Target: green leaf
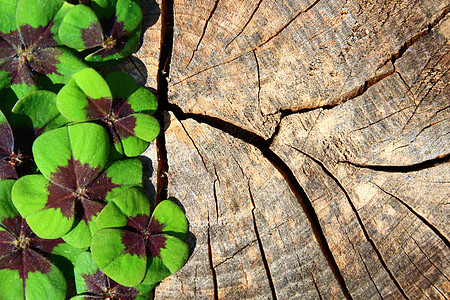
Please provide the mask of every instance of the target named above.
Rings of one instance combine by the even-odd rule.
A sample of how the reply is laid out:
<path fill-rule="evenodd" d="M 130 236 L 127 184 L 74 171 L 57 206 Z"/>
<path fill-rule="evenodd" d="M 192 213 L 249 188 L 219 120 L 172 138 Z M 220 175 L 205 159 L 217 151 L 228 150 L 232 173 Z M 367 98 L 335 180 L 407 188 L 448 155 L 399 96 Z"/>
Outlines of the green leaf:
<path fill-rule="evenodd" d="M 91 123 L 84 123 L 56 129 L 45 133 L 38 137 L 33 145 L 33 152 L 36 164 L 44 176 L 49 179 L 53 177 L 52 173 L 56 172 L 60 166 L 68 166 L 69 160 L 76 159 L 82 164 L 87 164 L 92 168 L 97 169 L 97 175 L 103 169 L 106 164 L 109 153 L 109 139 L 105 130 L 99 125 Z"/>
<path fill-rule="evenodd" d="M 60 25 L 58 35 L 61 42 L 66 45 L 77 50 L 82 50 L 99 46 L 101 46 L 103 42 L 103 33 L 101 25 L 96 15 L 92 9 L 84 5 L 80 4 L 75 6 L 69 11 L 65 15 Z"/>
<path fill-rule="evenodd" d="M 63 4 L 63 0 L 20 0 L 17 5 L 16 18 L 17 27 L 27 24 L 37 29 L 40 26 L 47 26 L 53 18 Z"/>
<path fill-rule="evenodd" d="M 127 32 L 131 32 L 140 26 L 143 16 L 142 11 L 137 1 L 129 0 L 117 0 L 116 9 L 116 23 L 123 22 L 123 29 Z"/>
<path fill-rule="evenodd" d="M 109 202 L 98 216 L 96 220 L 97 229 L 120 227 L 126 227 L 128 217 L 135 217 L 139 214 L 144 215 L 150 215 L 150 204 L 147 198 L 140 188 L 136 187 L 131 187 L 121 193 Z"/>
<path fill-rule="evenodd" d="M 168 200 L 164 200 L 159 203 L 156 207 L 152 215 L 152 217 L 160 223 L 164 225 L 162 232 L 167 233 L 176 237 L 182 240 L 184 240 L 188 231 L 188 223 L 184 213 L 178 205 L 173 202 Z"/>
<path fill-rule="evenodd" d="M 141 282 L 145 275 L 146 271 L 146 266 L 147 256 L 134 254 L 128 250 L 122 242 L 122 235 L 130 232 L 118 229 L 102 229 L 95 234 L 92 240 L 91 247 L 92 255 L 102 271 L 107 275 L 120 284 L 127 286 L 135 286 Z M 145 248 L 143 241 L 139 239 L 139 235 L 134 232 L 135 241 L 133 242 L 133 246 L 138 248 L 141 250 Z"/>
<path fill-rule="evenodd" d="M 105 75 L 105 79 L 109 87 L 114 98 L 125 99 L 130 97 L 138 88 L 138 86 L 135 81 L 132 77 L 122 72 L 116 71 L 118 72 L 111 72 Z"/>
<path fill-rule="evenodd" d="M 133 94 L 129 96 L 128 102 L 131 106 L 134 112 L 144 112 L 148 114 L 152 114 L 157 110 L 158 104 L 156 96 L 153 93 L 146 89 L 142 87 L 139 87 Z"/>
<path fill-rule="evenodd" d="M 69 82 L 72 78 L 73 74 L 88 67 L 88 65 L 81 60 L 78 56 L 68 49 L 64 47 L 56 47 L 60 53 L 57 58 L 60 62 L 56 64 L 57 73 L 49 73 L 45 75 L 55 84 L 64 84 Z"/>
<path fill-rule="evenodd" d="M 17 215 L 18 213 L 16 209 L 12 204 L 11 200 L 11 191 L 13 186 L 15 182 L 15 180 L 7 179 L 9 180 L 4 180 L 0 181 L 0 224 L 4 220 L 8 218 L 11 218 Z"/>
<path fill-rule="evenodd" d="M 49 91 L 36 91 L 28 94 L 17 102 L 13 109 L 13 113 L 26 116 L 31 120 L 36 136 L 38 136 L 44 132 L 58 128 L 70 122 L 65 117 L 61 115 L 56 105 L 56 94 Z"/>
<path fill-rule="evenodd" d="M 74 221 L 73 215 L 70 219 L 66 217 L 62 214 L 61 209 L 46 208 L 46 204 L 48 199 L 48 191 L 49 181 L 41 175 L 27 175 L 19 179 L 13 187 L 12 194 L 13 203 L 21 215 L 26 219 L 29 226 L 39 237 L 49 239 L 55 239 L 60 237 L 70 230 Z"/>
<path fill-rule="evenodd" d="M 0 32 L 4 33 L 8 33 L 16 29 L 16 10 L 18 2 L 18 0 L 3 0 L 1 1 L 0 2 Z"/>
<path fill-rule="evenodd" d="M 109 201 L 113 199 L 125 190 L 133 186 L 142 186 L 142 178 L 143 170 L 142 163 L 137 159 L 127 159 L 125 160 L 121 160 L 114 162 L 107 167 L 105 171 L 106 177 L 111 178 L 111 182 L 119 186 L 112 189 L 108 194 L 106 198 Z"/>
<path fill-rule="evenodd" d="M 109 87 L 105 81 L 94 69 L 86 68 L 73 75 L 74 79 L 62 88 L 58 94 L 57 99 L 57 106 L 61 113 L 70 120 L 75 121 L 95 120 L 108 117 L 111 111 L 112 97 Z"/>
<path fill-rule="evenodd" d="M 92 0 L 91 3 L 91 7 L 99 18 L 103 20 L 112 18 L 114 16 L 115 8 L 117 0 Z"/>

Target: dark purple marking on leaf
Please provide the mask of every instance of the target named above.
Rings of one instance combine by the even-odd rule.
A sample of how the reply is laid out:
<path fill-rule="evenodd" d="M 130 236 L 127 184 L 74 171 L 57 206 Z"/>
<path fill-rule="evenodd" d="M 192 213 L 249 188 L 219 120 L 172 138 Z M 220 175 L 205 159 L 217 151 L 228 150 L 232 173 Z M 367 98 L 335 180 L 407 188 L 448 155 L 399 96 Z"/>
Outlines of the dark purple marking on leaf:
<path fill-rule="evenodd" d="M 165 243 L 167 239 L 164 235 L 161 234 L 165 226 L 165 225 L 161 223 L 156 219 L 152 217 L 148 226 L 147 232 L 149 232 L 147 234 L 143 233 L 147 236 L 147 246 L 154 257 L 156 257 L 161 258 L 160 254 L 161 250 L 165 248 Z"/>
<path fill-rule="evenodd" d="M 151 218 L 147 215 L 142 214 L 138 214 L 134 217 L 128 217 L 126 226 L 128 226 L 134 228 L 139 231 L 142 232 L 146 229 L 148 222 L 149 224 L 149 218 Z"/>
<path fill-rule="evenodd" d="M 111 178 L 106 175 L 106 173 L 99 174 L 101 170 L 98 168 L 91 168 L 88 163 L 84 164 L 72 158 L 68 160 L 68 165 L 64 167 L 59 166 L 57 171 L 51 174 L 50 181 L 48 188 L 49 193 L 45 208 L 60 209 L 63 216 L 67 218 L 72 218 L 75 214 L 78 219 L 88 222 L 102 210 L 106 202 L 105 201 L 107 195 L 113 188 L 121 186 L 111 182 Z M 76 213 L 75 207 L 76 202 L 80 202 L 83 209 Z"/>
<path fill-rule="evenodd" d="M 119 299 L 124 300 L 133 299 L 139 295 L 139 291 L 132 287 L 127 287 L 119 284 L 113 280 L 108 277 L 103 273 L 99 269 L 93 274 L 82 274 L 83 279 L 85 280 L 86 286 L 86 290 L 85 292 L 93 295 L 85 297 L 85 299 L 98 299 L 99 296 L 102 299 Z"/>
<path fill-rule="evenodd" d="M 16 179 L 18 178 L 17 173 L 14 167 L 20 163 L 19 156 L 14 153 L 14 139 L 12 130 L 8 122 L 2 122 L 0 125 L 0 180 L 11 178 Z"/>
<path fill-rule="evenodd" d="M 119 40 L 129 34 L 129 32 L 124 29 L 124 23 L 123 21 L 117 22 L 117 15 L 115 18 L 115 21 L 111 30 L 110 35 L 110 36 L 116 40 Z M 122 50 L 121 48 L 120 50 Z"/>
<path fill-rule="evenodd" d="M 135 113 L 130 104 L 128 103 L 128 99 L 120 99 L 114 98 L 114 105 L 112 110 L 112 114 L 118 118 L 123 118 Z"/>
<path fill-rule="evenodd" d="M 132 115 L 129 115 L 129 116 L 119 119 L 115 122 L 115 129 L 122 140 L 126 138 L 131 136 L 135 136 L 135 132 L 134 128 L 136 127 L 136 117 Z"/>
<path fill-rule="evenodd" d="M 98 168 L 92 168 L 88 163 L 82 164 L 79 160 L 75 160 L 72 156 L 72 158 L 68 160 L 68 166 L 58 166 L 57 171 L 53 172 L 50 177 L 50 181 L 63 187 L 70 189 L 74 191 L 78 188 L 84 188 L 94 180 L 100 174 L 101 170 Z"/>
<path fill-rule="evenodd" d="M 89 97 L 87 97 L 88 103 L 86 107 L 84 108 L 85 112 L 86 110 L 87 118 L 93 120 L 101 119 L 105 118 L 109 116 L 111 111 L 112 100 L 110 98 L 106 98 L 102 97 L 98 99 L 94 99 Z"/>
<path fill-rule="evenodd" d="M 88 28 L 81 29 L 81 38 L 84 43 L 84 46 L 88 49 L 100 46 L 102 46 L 103 38 L 103 34 L 101 26 L 98 23 L 92 22 L 89 26 Z"/>
<path fill-rule="evenodd" d="M 117 22 L 117 17 L 115 16 L 114 22 L 110 31 L 109 34 L 106 34 L 103 39 L 102 46 L 103 49 L 95 52 L 95 55 L 99 55 L 103 58 L 113 55 L 120 52 L 125 48 L 126 44 L 129 39 L 128 33 L 124 28 L 124 22 Z M 109 24 L 104 24 L 103 26 L 105 29 L 109 27 Z"/>
<path fill-rule="evenodd" d="M 0 160 L 0 180 L 9 179 L 17 179 L 18 177 L 18 175 L 13 165 L 11 165 L 11 163 L 7 161 Z"/>
<path fill-rule="evenodd" d="M 47 189 L 49 193 L 47 201 L 44 207 L 48 209 L 52 208 L 56 210 L 60 209 L 63 216 L 69 219 L 73 217 L 75 212 L 75 201 L 78 199 L 73 194 L 73 190 L 68 189 L 52 183 L 50 183 Z"/>
<path fill-rule="evenodd" d="M 145 256 L 146 252 L 145 242 L 143 237 L 141 234 L 127 230 L 123 230 L 122 233 L 121 238 L 122 242 L 125 247 L 124 253 L 128 253 L 132 255 Z"/>
<path fill-rule="evenodd" d="M 9 231 L 9 232 L 15 236 L 19 236 L 21 232 L 22 228 L 22 217 L 19 215 L 15 216 L 17 217 L 13 217 L 5 218 L 1 223 L 2 227 L 3 227 Z"/>
<path fill-rule="evenodd" d="M 28 273 L 37 271 L 43 273 L 49 272 L 51 269 L 51 265 L 47 259 L 40 253 L 51 253 L 56 246 L 64 241 L 61 239 L 52 240 L 46 239 L 42 239 L 36 236 L 31 230 L 25 220 L 18 216 L 10 218 L 8 218 L 2 221 L 2 226 L 8 231 L 0 231 L 0 269 L 19 270 L 19 276 L 25 281 L 28 277 Z"/>
<path fill-rule="evenodd" d="M 0 60 L 7 59 L 5 58 L 10 58 L 16 54 L 16 52 L 15 48 L 2 37 L 2 33 L 0 31 Z"/>
<path fill-rule="evenodd" d="M 11 79 L 11 85 L 23 83 L 29 85 L 37 85 L 35 76 L 33 72 L 44 74 L 60 74 L 57 69 L 58 59 L 62 52 L 60 49 L 55 48 L 57 44 L 51 31 L 53 24 L 53 20 L 46 26 L 41 26 L 35 28 L 27 24 L 21 26 L 19 30 L 15 30 L 5 34 L 0 32 L 0 48 L 1 52 L 0 57 L 5 58 L 0 65 L 0 70 L 8 72 Z"/>
<path fill-rule="evenodd" d="M 164 224 L 159 223 L 155 218 L 151 218 L 149 224 L 148 221 L 149 217 L 145 215 L 139 214 L 137 216 L 128 218 L 127 225 L 134 228 L 140 232 L 140 234 L 127 230 L 122 231 L 122 242 L 125 246 L 125 253 L 129 253 L 133 255 L 145 255 L 145 247 L 149 250 L 153 257 L 161 258 L 160 254 L 161 250 L 165 248 L 167 238 L 161 233 L 164 228 Z"/>
<path fill-rule="evenodd" d="M 83 207 L 83 216 L 84 217 L 80 218 L 88 223 L 92 220 L 92 218 L 100 213 L 106 204 L 105 202 L 100 202 L 92 200 L 86 199 L 81 199 L 81 200 Z"/>
<path fill-rule="evenodd" d="M 161 253 L 161 249 L 165 249 L 166 243 L 167 238 L 164 235 L 160 234 L 153 234 L 148 236 L 146 245 L 152 254 L 153 257 L 157 257 L 161 259 L 162 259 L 160 253 Z"/>
<path fill-rule="evenodd" d="M 165 228 L 165 224 L 161 223 L 156 219 L 153 217 L 152 217 L 148 226 L 148 229 L 151 234 L 157 234 L 162 233 L 164 228 Z"/>
<path fill-rule="evenodd" d="M 94 199 L 98 201 L 104 201 L 104 200 L 109 192 L 113 189 L 120 186 L 120 185 L 116 184 L 112 182 L 112 178 L 107 176 L 107 173 L 103 173 L 95 179 L 89 186 L 87 191 L 87 195 L 89 199 Z"/>

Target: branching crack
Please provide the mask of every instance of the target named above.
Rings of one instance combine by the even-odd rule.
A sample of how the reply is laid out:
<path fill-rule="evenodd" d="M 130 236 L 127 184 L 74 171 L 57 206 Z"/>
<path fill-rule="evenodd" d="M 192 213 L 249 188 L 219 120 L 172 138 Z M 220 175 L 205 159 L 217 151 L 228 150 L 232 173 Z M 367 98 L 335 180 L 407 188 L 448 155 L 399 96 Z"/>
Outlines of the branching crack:
<path fill-rule="evenodd" d="M 258 240 L 256 239 L 254 239 L 242 247 L 240 248 L 229 257 L 228 257 L 222 261 L 216 264 L 215 267 L 216 268 L 223 264 L 232 259 L 241 252 L 250 246 Z"/>
<path fill-rule="evenodd" d="M 372 248 L 376 254 L 380 262 L 387 273 L 399 291 L 405 299 L 409 299 L 405 292 L 397 280 L 392 272 L 387 265 L 381 253 L 369 235 L 356 208 L 351 200 L 350 196 L 346 190 L 337 178 L 327 169 L 323 163 L 305 152 L 292 146 L 290 147 L 304 155 L 319 165 L 324 172 L 326 174 L 332 179 L 343 192 L 356 217 L 362 231 L 366 239 L 370 244 Z"/>
<path fill-rule="evenodd" d="M 288 184 L 290 188 L 303 210 L 311 225 L 314 235 L 329 266 L 341 288 L 346 299 L 352 299 L 346 284 L 335 259 L 330 249 L 321 226 L 319 219 L 311 202 L 306 193 L 297 180 L 293 172 L 281 158 L 274 152 L 270 148 L 270 141 L 254 133 L 239 127 L 235 125 L 215 117 L 190 113 L 184 113 L 181 108 L 173 104 L 169 104 L 170 109 L 179 120 L 192 119 L 200 123 L 203 123 L 229 134 L 234 137 L 254 146 L 259 149 L 265 158 L 269 160 L 272 164 L 280 173 Z"/>
<path fill-rule="evenodd" d="M 252 19 L 259 8 L 263 0 L 259 0 L 259 3 L 258 1 L 257 5 L 251 14 L 247 21 L 237 35 L 228 42 L 225 46 L 226 49 L 235 39 L 239 37 L 248 25 Z"/>
<path fill-rule="evenodd" d="M 208 25 L 208 24 L 212 17 L 217 7 L 220 0 L 216 0 L 214 5 L 210 13 L 210 14 L 205 22 L 201 36 L 196 46 L 196 47 L 192 53 L 192 54 L 185 68 L 185 69 L 189 66 L 192 61 L 194 57 L 196 52 L 197 52 L 199 47 L 206 32 Z"/>
<path fill-rule="evenodd" d="M 403 200 L 391 193 L 383 189 L 383 188 L 376 184 L 372 182 L 372 184 L 379 188 L 380 190 L 391 197 L 399 202 L 404 206 L 414 215 L 420 220 L 436 234 L 444 243 L 449 249 L 450 247 L 450 242 L 448 238 L 434 225 L 430 222 L 424 217 L 415 210 L 407 203 Z"/>

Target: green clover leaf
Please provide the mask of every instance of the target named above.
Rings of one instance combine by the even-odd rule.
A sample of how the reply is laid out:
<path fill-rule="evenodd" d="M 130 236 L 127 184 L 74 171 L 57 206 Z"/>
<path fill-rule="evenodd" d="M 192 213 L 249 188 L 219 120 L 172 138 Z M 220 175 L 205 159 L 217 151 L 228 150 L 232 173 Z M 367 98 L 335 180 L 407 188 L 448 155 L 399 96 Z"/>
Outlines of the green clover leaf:
<path fill-rule="evenodd" d="M 81 51 L 87 49 L 91 49 L 95 51 L 85 58 L 88 61 L 98 62 L 122 58 L 131 54 L 137 50 L 139 46 L 141 29 L 141 23 L 143 15 L 140 7 L 137 1 L 133 0 L 118 0 L 116 1 L 91 1 L 91 7 L 82 4 L 76 5 L 66 13 L 59 28 L 59 39 L 67 46 Z"/>
<path fill-rule="evenodd" d="M 70 244 L 80 248 L 89 246 L 91 237 L 96 230 L 95 219 L 98 214 L 108 202 L 130 186 L 141 185 L 142 181 L 142 166 L 138 159 L 123 160 L 107 165 L 107 160 L 109 153 L 109 139 L 105 130 L 99 125 L 91 123 L 82 123 L 45 132 L 36 139 L 33 145 L 33 153 L 36 164 L 43 175 L 29 175 L 20 178 L 14 186 L 12 193 L 13 202 L 20 213 L 27 221 L 33 231 L 42 238 L 57 238 L 61 237 Z"/>
<path fill-rule="evenodd" d="M 49 91 L 41 90 L 39 91 L 31 92 L 17 102 L 11 111 L 15 114 L 28 117 L 33 128 L 36 137 L 47 131 L 61 127 L 69 122 L 65 117 L 61 115 L 56 105 L 56 94 Z"/>
<path fill-rule="evenodd" d="M 186 218 L 180 208 L 172 202 L 167 200 L 161 202 L 150 217 L 150 206 L 145 195 L 138 188 L 130 188 L 110 202 L 99 215 L 97 219 L 97 225 L 100 230 L 94 235 L 91 245 L 91 251 L 94 258 L 103 272 L 119 283 L 126 286 L 135 286 L 141 283 L 148 286 L 153 285 L 180 269 L 187 260 L 189 253 L 188 245 L 183 242 L 187 232 L 188 226 Z"/>
<path fill-rule="evenodd" d="M 62 115 L 71 121 L 78 122 L 100 120 L 108 130 L 117 152 L 131 157 L 139 155 L 148 147 L 149 142 L 156 138 L 159 133 L 160 127 L 158 121 L 150 115 L 156 111 L 157 105 L 157 100 L 153 93 L 142 87 L 138 86 L 132 78 L 122 72 L 115 72 L 108 74 L 104 80 L 95 70 L 87 68 L 75 73 L 72 80 L 61 89 L 57 97 L 57 106 Z"/>
<path fill-rule="evenodd" d="M 57 29 L 67 9 L 62 0 L 5 0 L 0 3 L 0 18 L 3 22 L 0 26 L 0 90 L 10 84 L 19 99 L 31 91 L 37 90 L 39 85 L 35 74 L 45 75 L 54 83 L 67 83 L 73 73 L 88 66 L 65 47 L 59 46 L 59 41 L 55 36 Z"/>

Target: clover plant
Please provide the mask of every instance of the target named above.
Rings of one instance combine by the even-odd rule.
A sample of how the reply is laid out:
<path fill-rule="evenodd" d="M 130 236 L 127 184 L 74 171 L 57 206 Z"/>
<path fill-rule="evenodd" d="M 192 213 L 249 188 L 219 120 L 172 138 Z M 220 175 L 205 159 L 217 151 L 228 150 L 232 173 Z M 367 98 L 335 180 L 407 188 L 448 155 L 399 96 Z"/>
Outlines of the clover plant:
<path fill-rule="evenodd" d="M 119 0 L 113 1 L 97 0 L 93 0 L 88 3 L 91 7 L 83 4 L 79 4 L 72 7 L 65 15 L 61 23 L 59 30 L 59 37 L 62 42 L 69 47 L 76 49 L 80 51 L 88 49 L 92 50 L 90 54 L 85 58 L 88 61 L 98 62 L 122 58 L 128 56 L 137 50 L 140 42 L 141 28 L 141 23 L 143 15 L 140 7 L 137 1 L 131 0 Z"/>
<path fill-rule="evenodd" d="M 95 225 L 92 221 L 109 200 L 113 198 L 127 187 L 142 184 L 142 165 L 138 159 L 121 160 L 107 165 L 109 150 L 109 141 L 106 131 L 99 125 L 91 123 L 82 123 L 49 131 L 39 136 L 33 144 L 33 153 L 35 161 L 42 175 L 28 175 L 20 178 L 14 186 L 12 194 L 14 204 L 20 213 L 27 221 L 34 232 L 42 238 L 58 238 L 62 237 L 70 244 L 80 247 L 85 247 L 90 245 L 91 234 L 95 232 Z M 51 146 L 52 152 L 48 151 Z"/>
<path fill-rule="evenodd" d="M 143 167 L 138 158 L 123 159 L 123 155 L 131 157 L 140 155 L 159 134 L 160 125 L 152 115 L 157 109 L 156 96 L 144 87 L 139 87 L 131 77 L 121 72 L 112 72 L 102 76 L 86 64 L 118 60 L 131 54 L 139 48 L 142 12 L 136 0 L 0 0 L 0 299 L 150 299 L 154 287 L 163 279 L 180 269 L 188 259 L 190 247 L 184 242 L 189 225 L 183 212 L 174 202 L 164 200 L 154 208 L 152 202 L 144 193 L 142 185 Z"/>
<path fill-rule="evenodd" d="M 48 257 L 62 256 L 71 259 L 81 254 L 82 250 L 74 248 L 64 243 L 63 239 L 43 239 L 38 237 L 32 232 L 25 219 L 20 216 L 11 201 L 11 190 L 15 180 L 5 180 L 0 182 L 0 295 L 0 299 L 22 299 L 26 298 L 35 299 L 65 299 L 67 284 L 62 272 L 59 269 Z M 1 283 L 8 283 L 7 285 Z"/>
<path fill-rule="evenodd" d="M 104 124 L 113 140 L 115 149 L 119 153 L 124 153 L 128 156 L 136 156 L 141 154 L 152 140 L 159 134 L 160 127 L 158 121 L 150 115 L 157 110 L 157 100 L 153 93 L 142 87 L 138 86 L 132 78 L 122 72 L 114 72 L 106 75 L 105 80 L 93 69 L 88 68 L 75 73 L 72 80 L 61 89 L 57 97 L 57 106 L 62 115 L 68 119 L 75 122 L 93 121 L 98 120 Z"/>
<path fill-rule="evenodd" d="M 61 47 L 58 41 L 58 25 L 66 10 L 59 10 L 63 5 L 63 0 L 1 0 L 0 5 L 0 53 L 0 89 L 10 85 L 19 98 L 31 91 L 39 88 L 38 74 L 46 75 L 53 83 L 64 83 L 68 81 L 73 73 L 87 66 L 78 57 L 65 47 Z"/>
<path fill-rule="evenodd" d="M 187 259 L 189 251 L 187 244 L 183 242 L 187 233 L 188 225 L 183 212 L 176 204 L 167 200 L 161 202 L 155 209 L 151 216 L 149 203 L 145 196 L 139 189 L 131 188 L 108 204 L 98 216 L 97 225 L 100 230 L 94 235 L 91 245 L 92 253 L 101 270 L 110 277 L 121 284 L 127 286 L 134 286 L 140 283 L 151 285 L 156 283 L 173 273 L 183 266 Z"/>

